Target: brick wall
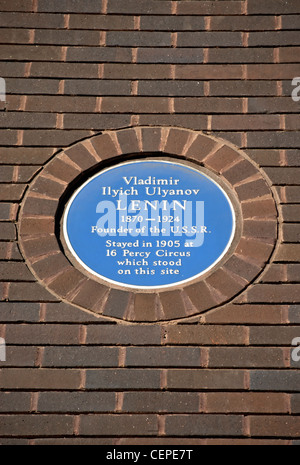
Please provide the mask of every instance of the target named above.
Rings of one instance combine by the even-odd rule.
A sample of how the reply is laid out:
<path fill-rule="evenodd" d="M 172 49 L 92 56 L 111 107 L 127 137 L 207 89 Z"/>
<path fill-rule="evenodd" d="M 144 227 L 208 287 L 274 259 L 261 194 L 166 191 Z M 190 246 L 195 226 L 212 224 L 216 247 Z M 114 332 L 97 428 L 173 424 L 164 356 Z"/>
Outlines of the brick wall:
<path fill-rule="evenodd" d="M 299 363 L 291 358 L 292 340 L 300 336 L 300 267 L 299 222 L 300 218 L 299 101 L 291 98 L 293 78 L 300 76 L 299 55 L 300 4 L 298 0 L 196 0 L 173 1 L 163 0 L 2 0 L 0 7 L 0 76 L 6 81 L 6 100 L 0 102 L 0 260 L 0 335 L 6 343 L 6 361 L 0 361 L 0 444 L 115 444 L 119 445 L 136 444 L 299 444 L 300 426 Z M 277 210 L 278 233 L 274 251 L 261 273 L 239 296 L 199 316 L 168 322 L 126 323 L 97 315 L 50 292 L 37 277 L 20 246 L 20 212 L 41 169 L 71 145 L 105 131 L 141 126 L 176 127 L 201 132 L 246 153 L 270 187 Z M 258 244 L 247 242 L 257 254 L 248 267 L 260 266 Z M 36 202 L 42 199 L 50 210 L 54 198 L 36 193 Z M 46 254 L 50 243 L 46 235 L 40 249 Z M 32 239 L 41 232 L 31 222 Z M 116 294 L 114 306 L 122 305 L 122 294 Z M 45 235 L 51 221 L 43 223 Z M 257 191 L 257 200 L 264 201 L 264 196 Z"/>

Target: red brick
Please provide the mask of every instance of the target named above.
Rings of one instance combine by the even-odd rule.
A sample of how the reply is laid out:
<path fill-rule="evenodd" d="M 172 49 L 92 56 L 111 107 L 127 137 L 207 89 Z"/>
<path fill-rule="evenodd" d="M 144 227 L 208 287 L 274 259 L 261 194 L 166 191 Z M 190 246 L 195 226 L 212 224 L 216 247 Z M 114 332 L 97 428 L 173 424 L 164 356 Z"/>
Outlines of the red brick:
<path fill-rule="evenodd" d="M 201 370 L 197 370 L 185 369 L 184 371 L 179 369 L 169 369 L 167 375 L 167 383 L 168 389 L 184 389 L 189 385 L 189 391 L 207 389 L 244 389 L 244 371 L 235 369 L 224 369 L 220 370 L 216 369 L 206 369 L 202 368 Z"/>
<path fill-rule="evenodd" d="M 278 262 L 299 262 L 300 260 L 300 244 L 281 244 L 279 248 L 277 250 L 275 255 L 274 260 Z"/>
<path fill-rule="evenodd" d="M 80 370 L 48 369 L 42 369 L 34 368 L 30 369 L 14 368 L 2 369 L 0 373 L 1 384 L 4 389 L 44 389 L 48 390 L 71 389 L 78 389 L 80 385 Z"/>
<path fill-rule="evenodd" d="M 216 392 L 209 392 L 205 394 L 206 411 L 210 413 L 251 413 L 249 412 L 258 413 L 288 413 L 287 395 L 280 393 L 265 393 L 249 392 L 237 393 L 224 392 L 220 393 Z"/>
<path fill-rule="evenodd" d="M 199 345 L 236 345 L 234 344 L 242 345 L 246 343 L 247 339 L 247 334 L 246 327 L 241 326 L 203 325 L 176 325 L 167 327 L 166 332 L 166 344 Z"/>
<path fill-rule="evenodd" d="M 227 79 L 242 79 L 242 69 L 241 65 L 233 65 L 229 66 L 223 65 L 207 65 L 205 64 L 201 66 L 193 65 L 176 65 L 175 70 L 175 75 L 176 79 L 209 79 L 214 80 Z"/>
<path fill-rule="evenodd" d="M 299 437 L 300 433 L 300 420 L 299 416 L 286 416 L 288 415 L 277 416 L 272 415 L 272 416 L 249 416 L 250 424 L 250 433 L 252 436 L 289 437 Z"/>
<path fill-rule="evenodd" d="M 245 259 L 250 261 L 254 264 L 258 265 L 259 264 L 261 265 L 266 262 L 268 258 L 272 251 L 273 247 L 272 245 L 255 239 L 250 238 L 246 237 L 241 239 L 237 247 L 236 252 L 238 254 L 245 258 Z"/>

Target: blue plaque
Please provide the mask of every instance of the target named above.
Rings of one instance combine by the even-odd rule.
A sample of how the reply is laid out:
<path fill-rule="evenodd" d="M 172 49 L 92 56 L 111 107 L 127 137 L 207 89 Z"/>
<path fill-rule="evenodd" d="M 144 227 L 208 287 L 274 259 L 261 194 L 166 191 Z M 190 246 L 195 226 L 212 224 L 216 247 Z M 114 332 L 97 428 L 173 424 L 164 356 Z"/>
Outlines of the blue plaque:
<path fill-rule="evenodd" d="M 104 170 L 87 180 L 73 195 L 67 205 L 63 219 L 63 232 L 66 244 L 74 258 L 89 272 L 105 281 L 129 288 L 146 289 L 164 288 L 182 284 L 201 276 L 217 264 L 230 248 L 235 232 L 235 214 L 231 201 L 222 187 L 204 171 L 183 163 L 157 159 L 145 159 L 120 164 Z"/>

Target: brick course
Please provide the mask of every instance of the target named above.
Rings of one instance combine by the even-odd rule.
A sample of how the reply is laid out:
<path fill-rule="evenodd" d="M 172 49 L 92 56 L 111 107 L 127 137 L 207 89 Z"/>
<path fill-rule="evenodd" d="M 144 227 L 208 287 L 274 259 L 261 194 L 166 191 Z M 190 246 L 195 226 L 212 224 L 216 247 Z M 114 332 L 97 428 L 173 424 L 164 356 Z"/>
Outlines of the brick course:
<path fill-rule="evenodd" d="M 293 78 L 300 76 L 299 57 L 299 0 L 265 0 L 185 1 L 153 0 L 77 0 L 2 0 L 0 7 L 0 76 L 6 80 L 6 102 L 0 101 L 0 336 L 6 341 L 6 361 L 0 361 L 0 445 L 74 444 L 135 445 L 299 445 L 299 362 L 292 359 L 293 340 L 300 337 L 299 198 L 299 102 L 291 98 Z M 230 257 L 216 271 L 203 280 L 171 292 L 133 293 L 104 286 L 78 271 L 64 254 L 62 244 L 57 241 L 57 207 L 78 177 L 97 166 L 140 151 L 168 153 L 206 167 L 230 187 L 240 209 L 242 221 L 239 239 Z"/>

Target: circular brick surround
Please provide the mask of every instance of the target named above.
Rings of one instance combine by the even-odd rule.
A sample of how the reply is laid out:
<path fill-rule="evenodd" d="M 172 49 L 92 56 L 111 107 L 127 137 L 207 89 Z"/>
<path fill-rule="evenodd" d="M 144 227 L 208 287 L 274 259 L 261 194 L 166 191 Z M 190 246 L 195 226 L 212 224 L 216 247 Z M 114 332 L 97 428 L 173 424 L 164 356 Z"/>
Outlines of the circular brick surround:
<path fill-rule="evenodd" d="M 258 167 L 241 151 L 224 141 L 199 132 L 180 128 L 154 127 L 137 127 L 113 131 L 107 131 L 75 144 L 54 156 L 39 173 L 29 187 L 20 211 L 19 226 L 19 239 L 21 250 L 30 269 L 38 281 L 58 298 L 86 311 L 112 319 L 134 322 L 170 321 L 190 317 L 223 305 L 244 291 L 259 275 L 269 261 L 274 249 L 277 238 L 277 208 L 268 184 Z M 236 200 L 239 220 L 239 228 L 233 245 L 223 259 L 209 272 L 195 280 L 167 290 L 159 289 L 149 291 L 132 289 L 112 285 L 89 274 L 70 260 L 60 238 L 60 221 L 66 201 L 77 187 L 89 176 L 103 168 L 122 161 L 147 155 L 180 159 L 205 168 L 218 178 Z"/>

